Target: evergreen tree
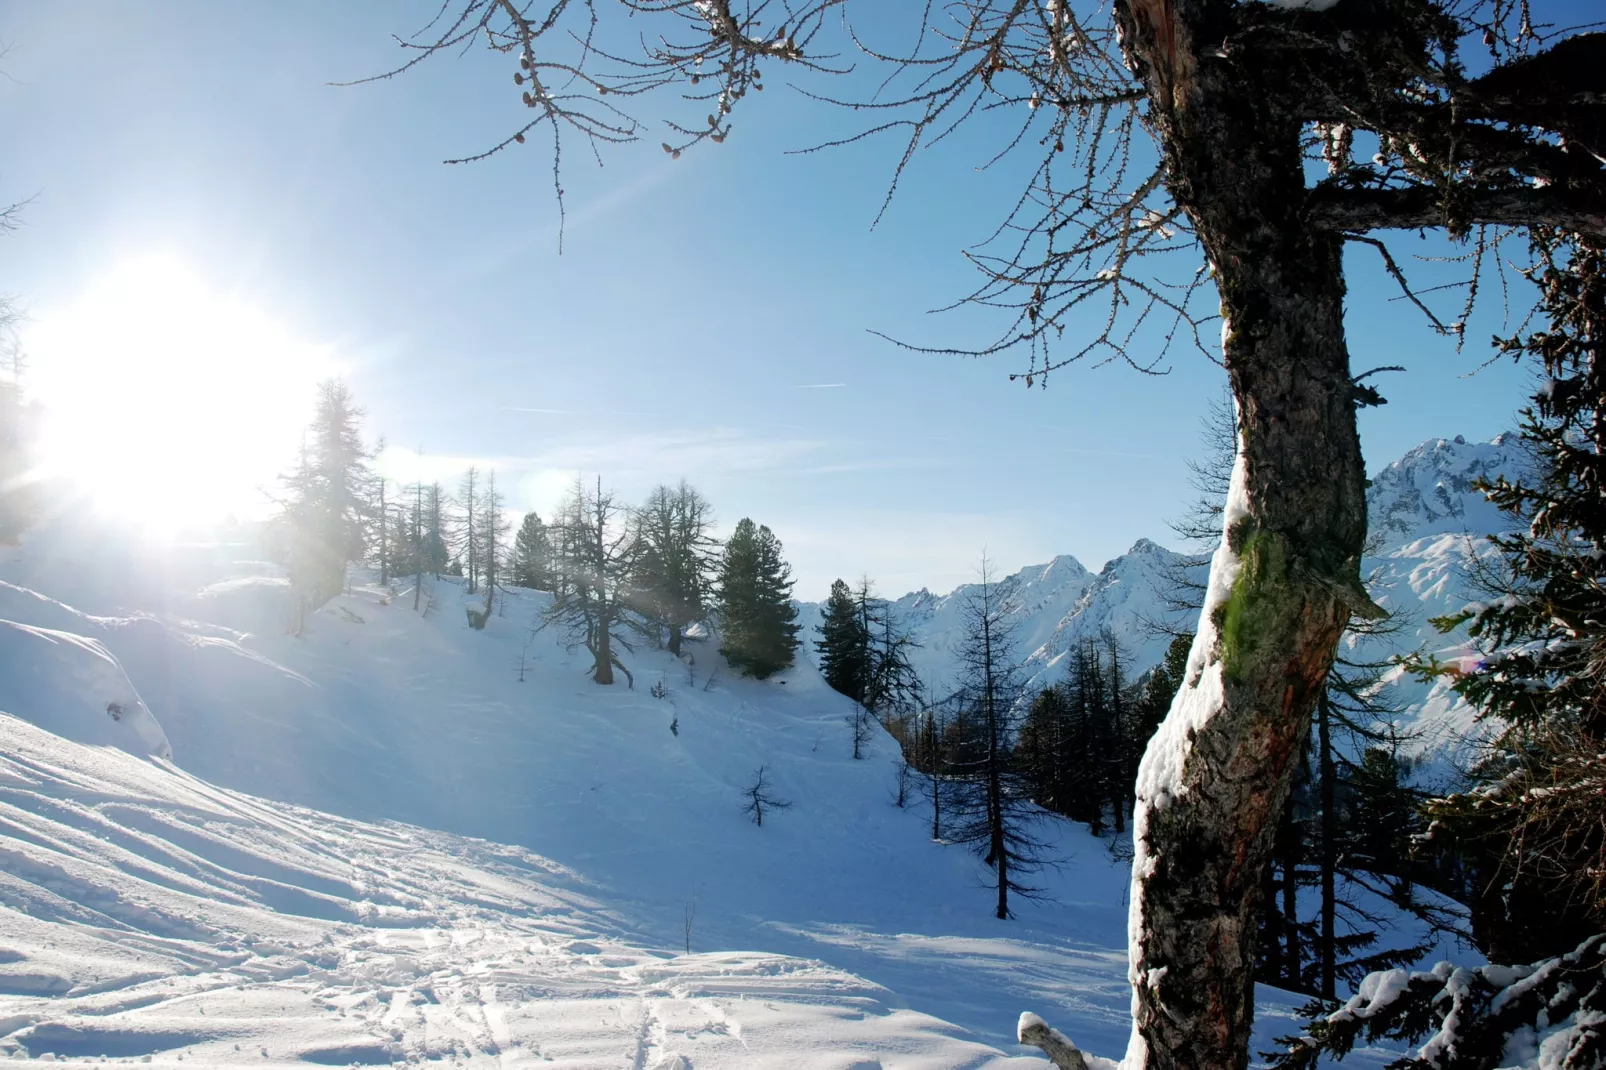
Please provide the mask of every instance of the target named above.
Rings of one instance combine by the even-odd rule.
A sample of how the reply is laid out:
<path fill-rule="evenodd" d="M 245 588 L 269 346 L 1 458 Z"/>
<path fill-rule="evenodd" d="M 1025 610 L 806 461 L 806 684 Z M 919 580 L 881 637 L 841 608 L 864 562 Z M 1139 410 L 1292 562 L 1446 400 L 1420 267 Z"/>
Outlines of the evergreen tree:
<path fill-rule="evenodd" d="M 316 408 L 296 469 L 282 479 L 286 489 L 281 516 L 291 533 L 288 568 L 295 605 L 294 632 L 299 633 L 306 615 L 339 593 L 344 586 L 347 563 L 363 559 L 368 518 L 366 490 L 371 483 L 366 464 L 368 456 L 361 443 L 361 409 L 357 408 L 346 385 L 337 379 L 318 384 Z"/>
<path fill-rule="evenodd" d="M 525 514 L 515 537 L 510 565 L 511 583 L 521 587 L 538 590 L 551 590 L 551 548 L 546 526 L 536 512 L 532 511 Z"/>
<path fill-rule="evenodd" d="M 864 703 L 868 692 L 871 673 L 870 637 L 860 618 L 860 608 L 851 590 L 842 579 L 833 582 L 827 601 L 821 609 L 822 622 L 816 627 L 820 637 L 815 644 L 824 678 L 833 689 L 859 703 Z"/>
<path fill-rule="evenodd" d="M 1479 653 L 1451 665 L 1418 662 L 1419 671 L 1451 675 L 1455 689 L 1497 730 L 1488 752 L 1472 773 L 1468 792 L 1438 800 L 1431 808 L 1437 831 L 1469 864 L 1474 934 L 1481 950 L 1497 963 L 1526 962 L 1565 951 L 1606 928 L 1606 809 L 1601 803 L 1599 754 L 1606 753 L 1606 361 L 1606 245 L 1595 239 L 1540 230 L 1535 235 L 1543 328 L 1500 343 L 1504 352 L 1536 361 L 1544 380 L 1521 417 L 1520 436 L 1534 451 L 1533 473 L 1522 477 L 1502 476 L 1480 487 L 1519 527 L 1490 539 L 1499 552 L 1500 571 L 1483 577 L 1490 597 L 1459 614 L 1435 621 L 1444 631 L 1466 624 Z"/>
<path fill-rule="evenodd" d="M 1434 623 L 1446 632 L 1466 624 L 1478 651 L 1447 665 L 1420 655 L 1410 665 L 1425 676 L 1446 676 L 1494 731 L 1465 791 L 1428 801 L 1433 841 L 1462 867 L 1475 942 L 1495 966 L 1414 973 L 1369 975 L 1353 1003 L 1366 998 L 1365 1014 L 1313 1004 L 1304 1037 L 1288 1037 L 1276 1064 L 1295 1070 L 1311 1067 L 1322 1053 L 1340 1059 L 1364 1036 L 1427 1040 L 1416 1056 L 1396 1065 L 1424 1070 L 1476 1070 L 1509 1065 L 1513 1052 L 1531 1052 L 1542 1038 L 1541 1065 L 1596 1068 L 1604 1062 L 1599 1024 L 1606 1009 L 1601 933 L 1606 929 L 1606 810 L 1601 807 L 1601 758 L 1606 740 L 1606 586 L 1601 583 L 1606 552 L 1606 260 L 1601 243 L 1578 236 L 1536 231 L 1543 328 L 1500 344 L 1507 353 L 1535 358 L 1545 376 L 1540 390 L 1522 416 L 1520 433 L 1536 454 L 1533 474 L 1485 481 L 1480 488 L 1519 525 L 1514 532 L 1492 537 L 1502 568 L 1483 577 L 1489 599 Z M 1390 853 L 1401 836 L 1420 832 L 1415 815 L 1398 816 L 1403 786 L 1391 753 L 1367 751 L 1354 780 L 1366 797 L 1347 846 L 1372 858 Z"/>
<path fill-rule="evenodd" d="M 447 536 L 447 522 L 444 490 L 439 482 L 433 482 L 427 490 L 420 548 L 423 555 L 424 567 L 438 579 L 442 572 L 446 570 L 451 559 Z"/>
<path fill-rule="evenodd" d="M 792 665 L 798 640 L 795 608 L 791 601 L 792 582 L 789 565 L 783 560 L 781 543 L 767 526 L 755 525 L 749 518 L 742 518 L 726 545 L 720 568 L 719 599 L 722 633 L 721 651 L 732 666 L 747 675 L 765 678 Z"/>

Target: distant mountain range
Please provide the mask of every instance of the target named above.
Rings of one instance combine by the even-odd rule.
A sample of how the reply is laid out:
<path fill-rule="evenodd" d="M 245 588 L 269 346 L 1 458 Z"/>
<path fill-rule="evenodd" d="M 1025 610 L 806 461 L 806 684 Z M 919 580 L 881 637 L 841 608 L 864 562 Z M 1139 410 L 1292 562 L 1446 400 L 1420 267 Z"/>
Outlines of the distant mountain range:
<path fill-rule="evenodd" d="M 1425 647 L 1438 651 L 1459 645 L 1456 637 L 1438 634 L 1429 619 L 1456 610 L 1470 600 L 1468 563 L 1489 550 L 1482 537 L 1509 524 L 1471 485 L 1477 477 L 1523 472 L 1529 462 L 1517 436 L 1505 433 L 1488 442 L 1469 442 L 1463 438 L 1428 440 L 1385 467 L 1374 478 L 1367 493 L 1371 533 L 1362 571 L 1375 600 L 1392 613 L 1400 628 L 1391 636 L 1349 642 L 1355 656 L 1371 658 Z M 1094 574 L 1068 554 L 1007 576 L 1014 589 L 1012 620 L 1023 676 L 1034 687 L 1044 687 L 1064 676 L 1067 655 L 1084 639 L 1112 633 L 1127 653 L 1135 673 L 1159 662 L 1170 639 L 1154 627 L 1160 622 L 1193 630 L 1188 614 L 1177 614 L 1167 596 L 1180 573 L 1203 572 L 1196 559 L 1143 538 Z M 976 588 L 968 583 L 942 595 L 922 588 L 891 601 L 896 617 L 921 645 L 913 660 L 923 679 L 937 691 L 953 684 L 959 674 L 954 651 L 963 634 L 963 605 Z M 1430 687 L 1395 671 L 1389 681 L 1419 733 L 1414 748 L 1435 754 L 1462 736 L 1469 714 L 1440 686 Z M 811 657 L 819 604 L 800 603 Z"/>

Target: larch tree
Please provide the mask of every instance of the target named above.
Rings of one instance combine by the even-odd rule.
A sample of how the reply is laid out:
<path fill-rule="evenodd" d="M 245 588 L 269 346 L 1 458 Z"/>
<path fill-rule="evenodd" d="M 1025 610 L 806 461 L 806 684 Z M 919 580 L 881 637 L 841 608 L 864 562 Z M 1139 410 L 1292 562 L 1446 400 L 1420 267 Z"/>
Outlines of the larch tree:
<path fill-rule="evenodd" d="M 641 612 L 662 627 L 668 652 L 679 657 L 686 629 L 708 616 L 713 571 L 717 563 L 717 543 L 712 534 L 713 516 L 712 506 L 698 491 L 683 480 L 676 486 L 662 485 L 654 489 L 635 515 L 642 565 L 638 579 Z"/>
<path fill-rule="evenodd" d="M 615 668 L 621 670 L 633 687 L 633 677 L 619 657 L 618 650 L 633 651 L 632 637 L 639 632 L 639 624 L 625 597 L 632 581 L 637 545 L 627 511 L 610 492 L 604 492 L 599 476 L 592 490 L 578 478 L 553 523 L 562 533 L 556 567 L 565 580 L 542 615 L 543 625 L 561 626 L 573 646 L 584 646 L 592 657 L 591 675 L 596 684 L 613 685 Z"/>
<path fill-rule="evenodd" d="M 1110 359 L 1158 369 L 1172 343 L 1216 351 L 1214 319 L 1237 410 L 1236 464 L 1190 664 L 1170 715 L 1147 752 L 1139 785 L 1129 940 L 1136 1000 L 1127 1068 L 1246 1067 L 1253 1005 L 1252 965 L 1262 873 L 1334 650 L 1351 617 L 1378 615 L 1357 574 L 1365 533 L 1364 471 L 1354 410 L 1377 395 L 1352 372 L 1343 324 L 1346 244 L 1369 246 L 1438 329 L 1455 334 L 1467 317 L 1438 318 L 1407 284 L 1381 233 L 1435 230 L 1469 243 L 1473 286 L 1503 227 L 1543 225 L 1598 238 L 1606 234 L 1606 137 L 1602 120 L 1606 35 L 1551 31 L 1517 0 L 1113 0 L 965 0 L 909 7 L 911 52 L 876 55 L 851 33 L 829 37 L 851 0 L 613 0 L 447 0 L 438 19 L 411 40 L 401 70 L 480 41 L 507 57 L 526 115 L 499 141 L 464 158 L 482 158 L 545 134 L 560 206 L 565 137 L 593 147 L 643 138 L 646 125 L 628 109 L 667 98 L 658 88 L 684 86 L 684 110 L 667 122 L 669 155 L 729 138 L 733 114 L 777 67 L 825 76 L 837 42 L 889 67 L 879 92 L 844 114 L 882 117 L 842 135 L 905 134 L 899 174 L 921 146 L 963 123 L 993 124 L 1008 152 L 1037 152 L 1024 192 L 1003 202 L 994 244 L 972 255 L 983 277 L 971 300 L 1002 309 L 1008 325 L 982 352 L 1026 351 L 1022 380 L 1032 386 L 1073 360 Z M 595 21 L 610 12 L 636 21 L 620 39 L 631 55 L 595 48 Z"/>
<path fill-rule="evenodd" d="M 1030 790 L 1013 754 L 1019 728 L 1017 710 L 1020 696 L 1014 647 L 1013 587 L 997 581 L 984 557 L 979 578 L 961 606 L 964 632 L 956 651 L 961 678 L 960 701 L 970 728 L 966 759 L 954 763 L 954 770 L 970 788 L 958 800 L 959 817 L 954 838 L 974 845 L 991 871 L 995 897 L 994 914 L 1000 921 L 1010 918 L 1009 896 L 1032 896 L 1037 891 L 1021 879 L 1040 864 L 1042 847 L 1028 833 Z"/>
<path fill-rule="evenodd" d="M 477 467 L 471 466 L 461 480 L 456 503 L 460 512 L 457 522 L 457 551 L 464 564 L 468 594 L 477 593 L 480 568 L 480 556 L 483 534 L 477 526 L 482 488 Z"/>
<path fill-rule="evenodd" d="M 478 558 L 485 589 L 485 619 L 489 621 L 493 608 L 494 593 L 501 578 L 500 566 L 507 553 L 507 537 L 510 525 L 505 515 L 505 500 L 498 488 L 494 468 L 485 473 L 480 493 L 479 526 L 480 548 Z"/>

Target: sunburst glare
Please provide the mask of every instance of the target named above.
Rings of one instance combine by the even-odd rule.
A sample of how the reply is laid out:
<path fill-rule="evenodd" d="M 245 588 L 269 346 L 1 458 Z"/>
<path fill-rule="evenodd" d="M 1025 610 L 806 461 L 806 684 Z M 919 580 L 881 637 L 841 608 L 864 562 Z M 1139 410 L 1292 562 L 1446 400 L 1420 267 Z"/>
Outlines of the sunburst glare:
<path fill-rule="evenodd" d="M 40 314 L 28 334 L 32 390 L 44 407 L 39 454 L 41 475 L 68 483 L 87 506 L 123 517 L 152 533 L 167 534 L 230 517 L 250 518 L 271 507 L 265 491 L 292 460 L 309 413 L 316 379 L 333 372 L 327 351 L 298 340 L 260 306 L 241 296 L 219 292 L 178 258 L 155 256 L 125 261 L 91 284 L 70 305 Z"/>

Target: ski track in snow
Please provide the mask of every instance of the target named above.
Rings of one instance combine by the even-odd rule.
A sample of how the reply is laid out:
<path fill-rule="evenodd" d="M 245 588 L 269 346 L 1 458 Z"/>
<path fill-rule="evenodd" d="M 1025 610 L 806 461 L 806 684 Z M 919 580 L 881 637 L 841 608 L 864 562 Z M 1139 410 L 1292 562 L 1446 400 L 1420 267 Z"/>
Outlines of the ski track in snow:
<path fill-rule="evenodd" d="M 0 719 L 0 853 L 0 1053 L 198 1065 L 453 1063 L 472 1066 L 720 1067 L 1009 1066 L 1017 1061 L 928 1016 L 900 1007 L 887 990 L 818 961 L 754 952 L 680 954 L 652 949 L 613 920 L 580 880 L 518 849 L 392 824 L 364 824 L 218 789 L 163 763 L 70 743 L 9 716 Z"/>

